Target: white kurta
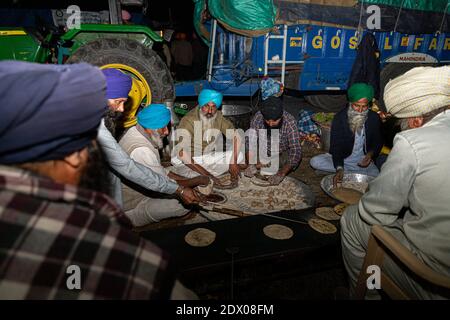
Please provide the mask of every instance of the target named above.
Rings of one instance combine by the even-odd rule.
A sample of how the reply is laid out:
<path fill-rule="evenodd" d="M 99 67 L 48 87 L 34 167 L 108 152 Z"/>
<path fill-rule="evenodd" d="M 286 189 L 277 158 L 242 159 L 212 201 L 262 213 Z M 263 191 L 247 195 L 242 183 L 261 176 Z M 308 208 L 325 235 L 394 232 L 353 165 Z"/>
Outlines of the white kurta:
<path fill-rule="evenodd" d="M 355 139 L 353 149 L 351 155 L 344 159 L 344 171 L 347 172 L 359 173 L 371 176 L 377 176 L 379 173 L 379 171 L 375 164 L 371 162 L 368 167 L 364 168 L 357 165 L 365 156 L 364 152 L 365 142 L 365 131 L 364 126 L 360 133 L 355 133 Z M 310 159 L 310 164 L 314 169 L 323 171 L 328 172 L 334 172 L 336 171 L 333 164 L 332 155 L 328 153 L 324 154 L 320 154 Z"/>
<path fill-rule="evenodd" d="M 193 157 L 194 163 L 200 165 L 210 173 L 214 176 L 219 176 L 229 171 L 229 166 L 232 161 L 233 151 L 228 151 L 224 152 L 216 151 L 218 152 L 208 153 L 201 156 Z M 192 178 L 198 176 L 199 174 L 189 168 L 177 157 L 173 157 L 171 161 L 173 166 L 170 170 L 175 173 L 188 178 Z M 238 163 L 242 162 L 244 158 L 242 153 L 238 153 Z"/>

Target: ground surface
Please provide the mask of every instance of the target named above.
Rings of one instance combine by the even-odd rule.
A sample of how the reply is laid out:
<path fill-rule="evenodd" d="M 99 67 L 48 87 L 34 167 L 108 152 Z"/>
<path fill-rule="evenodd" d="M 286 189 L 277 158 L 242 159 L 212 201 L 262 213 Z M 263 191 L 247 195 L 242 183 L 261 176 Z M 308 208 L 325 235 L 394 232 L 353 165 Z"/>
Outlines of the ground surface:
<path fill-rule="evenodd" d="M 230 283 L 229 269 L 215 271 L 213 268 L 200 273 L 190 272 L 180 275 L 183 281 L 198 294 L 201 299 L 229 299 L 233 298 L 244 299 L 335 299 L 335 288 L 346 285 L 345 269 L 343 267 L 340 252 L 340 242 L 338 237 L 335 243 L 322 252 L 313 252 L 311 256 L 300 254 L 289 257 L 284 257 L 273 261 L 269 260 L 262 263 L 250 262 L 234 270 L 235 276 L 233 288 Z M 315 207 L 328 206 L 333 206 L 340 202 L 331 198 L 323 192 L 320 186 L 320 182 L 324 175 L 316 172 L 310 167 L 309 162 L 312 157 L 323 152 L 306 141 L 302 147 L 302 161 L 299 167 L 289 175 L 309 185 L 315 194 Z M 190 214 L 182 218 L 169 219 L 135 230 L 139 232 L 147 233 L 166 231 L 170 233 L 172 228 L 182 227 L 188 225 L 206 221 L 197 210 L 192 210 Z M 308 104 L 302 99 L 288 97 L 285 101 L 285 109 L 296 117 L 301 108 L 316 111 L 321 111 Z M 245 101 L 238 101 L 237 104 L 245 104 Z M 310 263 L 305 270 L 306 262 Z"/>

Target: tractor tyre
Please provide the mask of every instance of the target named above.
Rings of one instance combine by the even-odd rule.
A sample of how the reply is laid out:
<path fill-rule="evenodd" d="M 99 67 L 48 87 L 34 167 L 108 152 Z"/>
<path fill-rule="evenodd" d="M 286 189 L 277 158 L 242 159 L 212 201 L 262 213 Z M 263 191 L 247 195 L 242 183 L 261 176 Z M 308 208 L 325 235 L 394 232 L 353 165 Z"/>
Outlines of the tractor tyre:
<path fill-rule="evenodd" d="M 100 67 L 109 64 L 121 64 L 129 66 L 137 70 L 145 79 L 150 87 L 152 103 L 162 103 L 168 100 L 175 101 L 175 92 L 172 78 L 170 72 L 156 52 L 134 40 L 123 38 L 103 38 L 89 42 L 82 46 L 69 57 L 67 63 L 87 62 Z"/>
<path fill-rule="evenodd" d="M 315 107 L 319 108 L 322 112 L 337 112 L 343 109 L 347 104 L 347 99 L 346 95 L 308 95 L 304 97 L 306 101 Z"/>

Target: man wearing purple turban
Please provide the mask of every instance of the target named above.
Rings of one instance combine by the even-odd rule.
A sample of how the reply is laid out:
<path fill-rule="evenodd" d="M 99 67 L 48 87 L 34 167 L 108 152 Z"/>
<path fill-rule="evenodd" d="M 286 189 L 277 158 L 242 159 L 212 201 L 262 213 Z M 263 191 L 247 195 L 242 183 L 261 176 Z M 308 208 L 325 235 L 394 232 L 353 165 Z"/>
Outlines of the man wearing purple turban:
<path fill-rule="evenodd" d="M 140 186 L 147 190 L 170 194 L 176 193 L 184 203 L 189 204 L 200 201 L 191 188 L 180 186 L 174 181 L 166 177 L 156 173 L 149 168 L 133 160 L 129 156 L 119 145 L 113 135 L 108 129 L 103 118 L 100 127 L 97 139 L 111 169 L 111 188 L 110 193 L 121 206 L 123 206 L 121 184 L 121 179 L 124 179 Z M 106 96 L 108 103 L 109 112 L 124 112 L 124 105 L 128 98 L 128 94 L 132 85 L 132 81 L 131 77 L 116 69 L 104 69 L 102 71 L 106 81 Z M 110 117 L 108 114 L 106 120 Z"/>
<path fill-rule="evenodd" d="M 112 110 L 118 112 L 124 112 L 124 105 L 128 98 L 128 95 L 132 85 L 132 80 L 130 76 L 116 69 L 103 69 L 102 71 L 106 80 L 107 85 L 106 90 L 106 96 L 108 100 L 108 107 Z"/>
<path fill-rule="evenodd" d="M 98 127 L 105 111 L 105 80 L 99 69 L 86 63 L 62 65 L 48 65 L 16 61 L 0 61 L 0 197 L 0 299 L 29 299 L 33 300 L 70 299 L 194 299 L 195 295 L 179 283 L 174 274 L 172 264 L 166 253 L 149 241 L 143 239 L 130 230 L 130 221 L 113 201 L 87 180 L 98 179 L 102 174 L 102 161 L 95 141 Z"/>

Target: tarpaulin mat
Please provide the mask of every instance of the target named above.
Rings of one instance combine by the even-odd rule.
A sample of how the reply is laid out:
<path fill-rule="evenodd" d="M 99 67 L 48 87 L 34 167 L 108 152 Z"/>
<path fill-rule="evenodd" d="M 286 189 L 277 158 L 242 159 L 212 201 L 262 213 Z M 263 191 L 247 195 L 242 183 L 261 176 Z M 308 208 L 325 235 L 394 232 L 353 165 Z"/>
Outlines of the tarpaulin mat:
<path fill-rule="evenodd" d="M 238 249 L 233 259 L 237 263 L 245 263 L 253 260 L 276 259 L 281 256 L 305 253 L 314 251 L 320 255 L 320 250 L 331 247 L 337 252 L 340 246 L 339 221 L 329 221 L 337 227 L 338 231 L 333 234 L 321 234 L 314 230 L 307 224 L 303 224 L 282 220 L 260 215 L 182 226 L 168 229 L 164 229 L 142 232 L 141 236 L 152 241 L 163 249 L 169 252 L 177 266 L 182 271 L 206 268 L 229 264 L 231 256 L 230 249 Z M 185 234 L 197 228 L 205 228 L 215 232 L 216 237 L 213 243 L 205 247 L 194 247 L 185 242 Z M 295 234 L 288 240 L 277 240 L 267 237 L 262 229 L 269 224 L 279 224 L 291 228 Z M 286 211 L 272 214 L 295 220 L 308 220 L 312 217 L 316 218 L 313 207 L 305 210 L 294 211 Z"/>

